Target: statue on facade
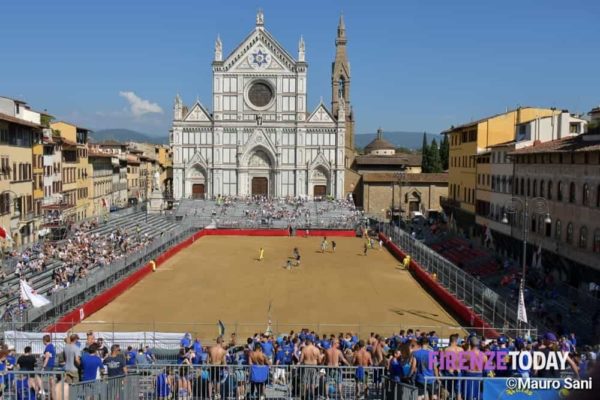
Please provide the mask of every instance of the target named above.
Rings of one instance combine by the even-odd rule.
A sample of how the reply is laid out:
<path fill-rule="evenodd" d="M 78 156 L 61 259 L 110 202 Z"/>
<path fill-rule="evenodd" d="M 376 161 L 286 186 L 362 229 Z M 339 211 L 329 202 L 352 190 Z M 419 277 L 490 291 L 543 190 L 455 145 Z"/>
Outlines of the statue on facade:
<path fill-rule="evenodd" d="M 160 186 L 160 174 L 158 170 L 156 169 L 153 176 L 153 191 L 160 191 L 161 187 Z"/>

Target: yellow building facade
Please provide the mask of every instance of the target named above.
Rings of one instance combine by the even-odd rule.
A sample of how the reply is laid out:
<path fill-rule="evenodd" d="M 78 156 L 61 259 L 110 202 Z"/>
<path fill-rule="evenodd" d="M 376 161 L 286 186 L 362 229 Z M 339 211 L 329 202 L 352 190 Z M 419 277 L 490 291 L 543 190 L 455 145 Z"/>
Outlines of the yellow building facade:
<path fill-rule="evenodd" d="M 75 206 L 70 212 L 69 219 L 73 221 L 80 221 L 92 216 L 93 212 L 93 206 L 89 200 L 90 188 L 92 184 L 91 179 L 91 172 L 88 160 L 88 150 L 87 143 L 90 130 L 65 122 L 60 121 L 51 124 L 51 128 L 60 134 L 63 144 L 63 200 Z"/>
<path fill-rule="evenodd" d="M 475 223 L 475 206 L 477 198 L 477 155 L 485 151 L 490 146 L 514 140 L 516 125 L 539 118 L 556 114 L 560 114 L 560 110 L 544 108 L 523 107 L 452 128 L 442 133 L 449 136 L 450 149 L 449 154 L 449 170 L 448 197 L 443 200 L 442 204 L 446 212 L 452 214 L 457 223 L 463 228 L 471 228 Z"/>

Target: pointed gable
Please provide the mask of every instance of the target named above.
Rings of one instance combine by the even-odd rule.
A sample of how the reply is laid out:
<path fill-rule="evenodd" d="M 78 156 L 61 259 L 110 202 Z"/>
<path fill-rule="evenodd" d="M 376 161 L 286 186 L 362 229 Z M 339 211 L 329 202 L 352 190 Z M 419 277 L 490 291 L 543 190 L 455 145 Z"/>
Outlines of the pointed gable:
<path fill-rule="evenodd" d="M 187 167 L 191 167 L 197 164 L 205 168 L 206 168 L 208 164 L 206 160 L 199 151 L 196 151 L 192 157 L 192 158 L 187 161 L 186 164 Z"/>
<path fill-rule="evenodd" d="M 295 68 L 296 61 L 270 33 L 263 28 L 253 30 L 235 50 L 227 57 L 223 63 L 223 71 L 246 70 L 259 70 L 273 69 L 293 71 Z"/>
<path fill-rule="evenodd" d="M 327 109 L 323 103 L 321 102 L 317 108 L 313 112 L 309 117 L 307 121 L 309 123 L 335 123 L 335 119 Z"/>
<path fill-rule="evenodd" d="M 185 116 L 183 120 L 186 121 L 211 121 L 212 119 L 207 111 L 198 100 L 191 109 Z"/>

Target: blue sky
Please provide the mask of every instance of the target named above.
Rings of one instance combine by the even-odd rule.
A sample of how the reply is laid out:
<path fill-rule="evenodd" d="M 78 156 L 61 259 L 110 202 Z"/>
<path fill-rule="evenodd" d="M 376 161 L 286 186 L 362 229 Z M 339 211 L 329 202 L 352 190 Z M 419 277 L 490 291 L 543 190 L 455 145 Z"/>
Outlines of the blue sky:
<path fill-rule="evenodd" d="M 220 33 L 226 55 L 253 29 L 257 8 L 264 8 L 266 27 L 292 55 L 296 55 L 299 35 L 305 38 L 309 71 L 309 106 L 315 107 L 321 96 L 330 103 L 330 74 L 337 20 L 342 10 L 346 20 L 352 75 L 352 97 L 359 133 L 373 132 L 380 126 L 389 131 L 394 130 L 439 132 L 445 128 L 519 105 L 552 106 L 584 113 L 600 103 L 600 0 L 536 0 L 470 1 L 424 0 L 420 1 L 248 0 L 209 1 L 193 0 L 33 0 L 3 2 L 1 9 L 0 95 L 25 99 L 36 109 L 46 109 L 53 115 L 94 129 L 124 127 L 164 136 L 169 129 L 173 97 L 178 91 L 187 104 L 198 98 L 211 109 L 211 66 L 215 36 Z"/>

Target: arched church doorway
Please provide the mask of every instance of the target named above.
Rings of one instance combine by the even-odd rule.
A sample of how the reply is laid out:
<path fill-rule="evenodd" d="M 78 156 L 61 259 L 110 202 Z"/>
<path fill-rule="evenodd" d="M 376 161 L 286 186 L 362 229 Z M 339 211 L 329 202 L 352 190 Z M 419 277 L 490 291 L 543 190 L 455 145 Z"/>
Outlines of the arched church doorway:
<path fill-rule="evenodd" d="M 268 189 L 268 178 L 264 177 L 254 177 L 252 178 L 251 187 L 251 192 L 253 196 L 263 196 L 268 197 L 269 194 Z"/>
<path fill-rule="evenodd" d="M 204 199 L 205 197 L 205 185 L 203 184 L 192 184 L 192 198 L 195 199 Z"/>

